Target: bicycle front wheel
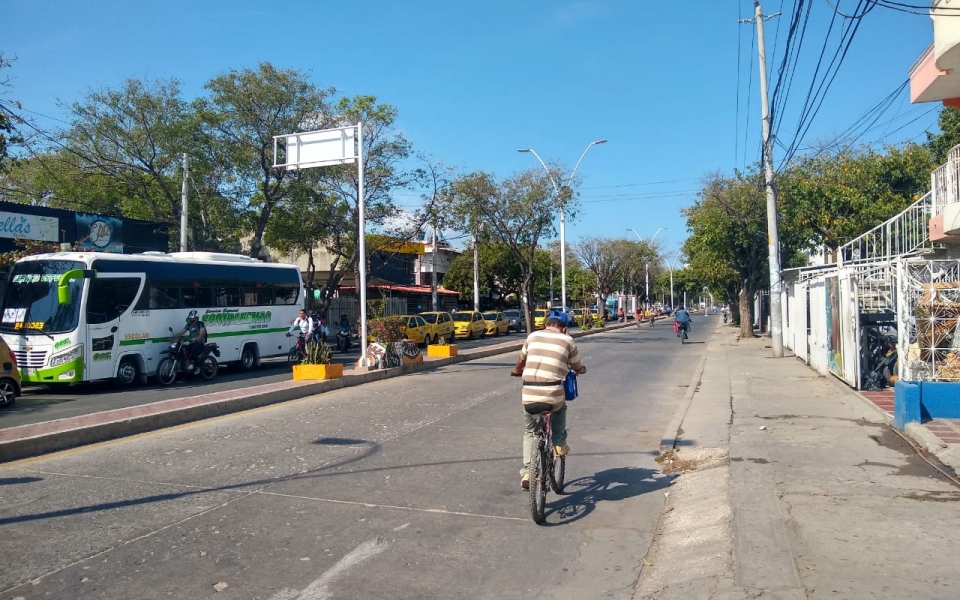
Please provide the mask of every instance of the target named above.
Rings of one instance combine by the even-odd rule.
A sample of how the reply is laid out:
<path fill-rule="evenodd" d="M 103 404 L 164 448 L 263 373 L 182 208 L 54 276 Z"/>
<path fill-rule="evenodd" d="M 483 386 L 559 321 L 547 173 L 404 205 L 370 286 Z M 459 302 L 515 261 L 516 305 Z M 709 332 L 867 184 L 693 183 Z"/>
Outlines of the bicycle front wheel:
<path fill-rule="evenodd" d="M 537 453 L 532 462 L 530 470 L 529 491 L 530 492 L 529 501 L 532 519 L 535 523 L 540 524 L 545 520 L 545 502 L 548 484 L 547 479 L 549 476 L 546 466 L 546 445 L 541 438 L 537 446 Z"/>
<path fill-rule="evenodd" d="M 554 492 L 562 495 L 563 491 L 565 472 L 565 456 L 554 457 L 550 478 L 551 487 Z"/>

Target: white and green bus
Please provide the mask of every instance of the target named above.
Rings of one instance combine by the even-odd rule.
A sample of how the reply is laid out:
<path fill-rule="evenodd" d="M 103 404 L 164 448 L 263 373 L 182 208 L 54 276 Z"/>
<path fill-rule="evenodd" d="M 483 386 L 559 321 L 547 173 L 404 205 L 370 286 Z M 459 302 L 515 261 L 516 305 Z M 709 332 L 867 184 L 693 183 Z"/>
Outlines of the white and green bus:
<path fill-rule="evenodd" d="M 11 269 L 0 315 L 0 334 L 15 354 L 23 383 L 61 384 L 114 378 L 123 385 L 142 383 L 154 373 L 173 331 L 180 331 L 190 310 L 198 309 L 210 340 L 220 345 L 220 362 L 237 362 L 244 370 L 256 367 L 262 358 L 286 354 L 291 343 L 285 335 L 305 301 L 301 274 L 295 266 L 266 263 L 239 255 L 200 252 L 170 253 L 151 252 L 131 255 L 79 252 L 65 252 L 30 256 L 17 261 Z"/>

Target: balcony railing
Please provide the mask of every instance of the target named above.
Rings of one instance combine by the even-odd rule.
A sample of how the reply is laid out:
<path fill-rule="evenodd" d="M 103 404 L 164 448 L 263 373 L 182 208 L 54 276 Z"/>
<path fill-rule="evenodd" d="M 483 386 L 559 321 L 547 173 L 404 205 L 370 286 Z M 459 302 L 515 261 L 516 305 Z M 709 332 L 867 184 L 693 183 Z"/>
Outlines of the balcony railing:
<path fill-rule="evenodd" d="M 948 161 L 933 171 L 931 175 L 931 191 L 933 195 L 932 210 L 931 216 L 936 216 L 943 213 L 945 207 L 949 204 L 960 202 L 960 145 L 956 145 L 948 152 Z"/>
<path fill-rule="evenodd" d="M 911 205 L 901 213 L 840 247 L 838 251 L 838 263 L 843 264 L 892 261 L 897 258 L 919 253 L 923 250 L 937 247 L 930 240 L 928 231 L 929 221 L 932 215 L 934 193 L 930 192 Z"/>

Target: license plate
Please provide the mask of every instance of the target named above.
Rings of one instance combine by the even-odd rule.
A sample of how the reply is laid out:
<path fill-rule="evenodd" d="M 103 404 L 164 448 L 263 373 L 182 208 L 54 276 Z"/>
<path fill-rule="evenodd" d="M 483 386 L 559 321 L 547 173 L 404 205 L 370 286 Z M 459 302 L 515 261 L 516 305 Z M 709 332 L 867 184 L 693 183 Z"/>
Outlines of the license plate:
<path fill-rule="evenodd" d="M 36 374 L 37 372 L 37 368 L 33 368 L 25 367 L 22 370 L 23 375 L 27 376 Z"/>

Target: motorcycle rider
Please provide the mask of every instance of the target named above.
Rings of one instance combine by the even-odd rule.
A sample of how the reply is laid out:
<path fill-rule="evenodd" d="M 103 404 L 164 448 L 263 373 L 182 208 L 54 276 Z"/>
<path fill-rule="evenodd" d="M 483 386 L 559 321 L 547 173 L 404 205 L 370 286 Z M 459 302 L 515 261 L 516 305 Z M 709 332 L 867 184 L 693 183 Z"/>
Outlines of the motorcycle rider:
<path fill-rule="evenodd" d="M 186 371 L 191 371 L 195 374 L 199 372 L 199 366 L 197 360 L 205 345 L 207 340 L 207 334 L 204 323 L 200 321 L 198 311 L 194 309 L 188 313 L 186 325 L 177 333 L 171 338 L 170 343 L 186 335 L 186 349 L 188 364 L 184 366 Z"/>
<path fill-rule="evenodd" d="M 692 321 L 691 317 L 689 313 L 682 304 L 681 304 L 674 314 L 675 321 L 678 325 L 678 330 L 677 337 L 684 335 L 689 329 L 689 325 Z"/>

